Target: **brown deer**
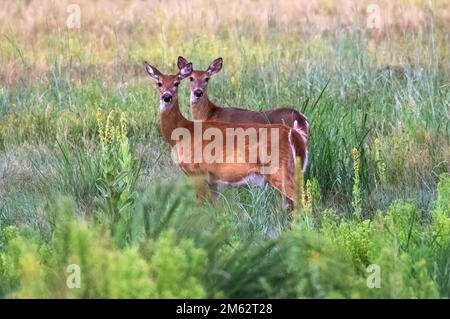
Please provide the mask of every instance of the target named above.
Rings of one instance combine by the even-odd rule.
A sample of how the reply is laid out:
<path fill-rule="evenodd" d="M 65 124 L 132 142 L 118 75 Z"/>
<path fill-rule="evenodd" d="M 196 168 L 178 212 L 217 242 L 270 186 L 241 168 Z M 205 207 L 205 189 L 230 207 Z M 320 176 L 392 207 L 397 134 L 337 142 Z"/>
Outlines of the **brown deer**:
<path fill-rule="evenodd" d="M 160 99 L 160 124 L 163 137 L 172 147 L 172 154 L 174 159 L 186 175 L 193 176 L 204 176 L 207 185 L 214 189 L 219 184 L 235 185 L 250 184 L 263 185 L 267 182 L 280 192 L 291 208 L 295 200 L 295 183 L 294 179 L 295 163 L 298 156 L 302 162 L 306 160 L 304 156 L 306 147 L 303 137 L 298 131 L 285 125 L 277 124 L 244 123 L 240 124 L 210 121 L 205 122 L 187 120 L 181 113 L 179 108 L 178 87 L 181 81 L 192 74 L 192 64 L 188 63 L 179 70 L 178 74 L 172 75 L 164 75 L 155 67 L 144 61 L 148 75 L 158 84 Z M 303 145 L 302 151 L 297 154 L 295 146 Z M 213 153 L 211 146 L 213 134 L 215 147 Z M 257 132 L 254 137 L 250 132 Z"/>
<path fill-rule="evenodd" d="M 278 108 L 263 112 L 254 111 L 235 107 L 222 107 L 215 104 L 209 99 L 207 91 L 209 80 L 212 76 L 218 73 L 222 68 L 223 62 L 222 58 L 216 58 L 209 66 L 206 71 L 194 70 L 190 78 L 190 89 L 191 93 L 190 104 L 191 113 L 194 120 L 211 121 L 217 121 L 237 123 L 283 124 L 289 126 L 295 129 L 299 132 L 303 139 L 302 143 L 295 145 L 296 151 L 304 159 L 303 164 L 303 170 L 306 168 L 308 155 L 306 146 L 309 136 L 309 123 L 307 118 L 303 114 L 292 108 Z M 185 58 L 179 55 L 177 63 L 179 70 L 189 63 Z"/>

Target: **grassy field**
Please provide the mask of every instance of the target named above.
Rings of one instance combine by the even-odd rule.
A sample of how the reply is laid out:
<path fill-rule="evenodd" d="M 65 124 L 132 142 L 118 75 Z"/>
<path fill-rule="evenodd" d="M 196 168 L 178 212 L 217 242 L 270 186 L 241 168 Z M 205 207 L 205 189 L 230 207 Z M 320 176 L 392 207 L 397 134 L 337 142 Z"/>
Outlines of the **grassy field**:
<path fill-rule="evenodd" d="M 221 1 L 79 1 L 80 28 L 67 28 L 73 1 L 16 1 L 0 2 L 0 297 L 117 298 L 281 297 L 298 298 L 421 298 L 450 297 L 450 6 L 448 1 L 403 0 L 386 1 Z M 192 185 L 172 163 L 169 148 L 159 132 L 159 97 L 154 83 L 148 78 L 141 61 L 148 60 L 165 73 L 176 72 L 176 56 L 183 55 L 194 63 L 194 69 L 205 69 L 215 57 L 224 57 L 224 68 L 209 84 L 209 97 L 218 104 L 264 110 L 278 106 L 292 106 L 310 118 L 309 164 L 304 177 L 308 201 L 290 217 L 281 208 L 281 196 L 270 188 L 221 189 L 218 203 L 197 205 Z M 187 82 L 180 87 L 182 113 L 190 119 Z M 80 266 L 80 288 L 68 285 L 72 264 Z"/>

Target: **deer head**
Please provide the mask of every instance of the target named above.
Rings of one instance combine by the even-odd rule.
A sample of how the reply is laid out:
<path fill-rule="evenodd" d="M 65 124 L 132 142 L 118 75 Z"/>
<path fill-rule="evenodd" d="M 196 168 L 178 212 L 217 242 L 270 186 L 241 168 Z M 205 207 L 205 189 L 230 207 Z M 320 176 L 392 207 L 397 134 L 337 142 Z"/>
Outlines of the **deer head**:
<path fill-rule="evenodd" d="M 192 74 L 192 63 L 187 63 L 179 70 L 178 74 L 172 75 L 165 75 L 160 72 L 157 68 L 145 61 L 144 64 L 146 68 L 148 74 L 157 84 L 159 89 L 160 97 L 160 111 L 165 112 L 170 111 L 175 104 L 178 100 L 178 87 L 181 81 Z"/>
<path fill-rule="evenodd" d="M 210 78 L 221 70 L 223 64 L 223 60 L 219 57 L 212 62 L 209 66 L 206 71 L 201 71 L 197 70 L 193 71 L 190 77 L 191 103 L 197 103 L 208 97 L 206 96 L 207 90 L 208 82 Z M 190 63 L 184 58 L 179 55 L 177 65 L 180 70 L 184 67 Z"/>

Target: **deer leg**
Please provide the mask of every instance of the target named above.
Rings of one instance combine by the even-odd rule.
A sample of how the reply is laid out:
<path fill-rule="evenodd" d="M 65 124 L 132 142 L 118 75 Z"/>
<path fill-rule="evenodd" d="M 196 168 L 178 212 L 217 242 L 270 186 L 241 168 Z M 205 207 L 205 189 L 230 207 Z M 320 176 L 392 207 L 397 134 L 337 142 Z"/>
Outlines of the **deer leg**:
<path fill-rule="evenodd" d="M 199 204 L 203 204 L 206 202 L 207 198 L 207 191 L 205 185 L 197 185 L 196 190 L 197 190 L 196 195 L 197 201 Z"/>
<path fill-rule="evenodd" d="M 212 175 L 208 174 L 207 176 L 197 176 L 194 178 L 194 182 L 197 193 L 197 200 L 199 204 L 203 204 L 209 200 L 215 202 L 218 196 L 218 188 L 216 183 Z"/>
<path fill-rule="evenodd" d="M 196 191 L 196 197 L 198 204 L 203 204 L 206 202 L 208 195 L 207 197 L 208 189 L 208 184 L 206 179 L 205 176 L 199 175 L 194 175 L 196 176 L 192 176 L 193 185 Z"/>
<path fill-rule="evenodd" d="M 285 203 L 287 204 L 287 209 L 288 211 L 292 211 L 294 207 L 295 189 L 293 181 L 290 179 L 272 175 L 267 178 L 267 179 L 270 184 L 281 193 Z"/>
<path fill-rule="evenodd" d="M 218 198 L 218 185 L 216 183 L 212 182 L 208 182 L 208 184 L 211 200 L 212 202 L 216 202 Z"/>
<path fill-rule="evenodd" d="M 291 198 L 284 197 L 284 198 L 286 205 L 286 209 L 288 212 L 292 212 L 294 209 L 294 204 L 293 200 L 289 199 Z"/>

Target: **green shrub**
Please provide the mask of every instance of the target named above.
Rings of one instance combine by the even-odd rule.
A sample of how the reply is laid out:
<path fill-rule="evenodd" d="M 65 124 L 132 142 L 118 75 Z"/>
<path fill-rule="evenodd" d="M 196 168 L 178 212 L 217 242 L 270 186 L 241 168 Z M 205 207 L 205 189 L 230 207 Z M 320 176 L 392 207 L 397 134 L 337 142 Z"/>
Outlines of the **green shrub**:
<path fill-rule="evenodd" d="M 436 203 L 432 214 L 433 220 L 431 227 L 430 244 L 430 270 L 439 286 L 439 290 L 442 296 L 450 297 L 450 174 L 441 174 L 438 186 Z"/>
<path fill-rule="evenodd" d="M 205 250 L 196 248 L 191 240 L 186 240 L 176 241 L 174 231 L 167 231 L 156 241 L 151 241 L 145 245 L 146 254 L 149 261 L 151 277 L 155 279 L 155 288 L 152 297 L 155 298 L 205 298 L 207 293 L 202 284 L 202 279 L 206 271 L 207 260 Z"/>
<path fill-rule="evenodd" d="M 108 233 L 98 227 L 89 227 L 85 221 L 75 218 L 74 206 L 70 198 L 59 202 L 52 208 L 56 214 L 54 234 L 49 242 L 45 242 L 37 236 L 11 235 L 15 232 L 12 228 L 2 233 L 4 247 L 0 256 L 0 291 L 2 296 L 25 298 L 154 298 L 199 298 L 207 296 L 202 281 L 207 263 L 206 253 L 203 249 L 195 247 L 192 240 L 185 239 L 177 241 L 173 231 L 167 229 L 155 240 L 147 240 L 140 245 L 118 248 Z M 67 287 L 68 266 L 73 264 L 78 265 L 80 270 L 80 288 L 71 288 Z"/>
<path fill-rule="evenodd" d="M 127 133 L 127 127 L 125 114 L 123 112 L 120 117 L 120 125 L 116 125 L 113 111 L 110 112 L 105 123 L 102 112 L 99 108 L 97 115 L 97 119 L 101 150 L 100 167 L 101 175 L 97 182 L 97 187 L 99 191 L 99 206 L 101 210 L 98 214 L 99 221 L 107 224 L 113 234 L 119 232 L 118 238 L 123 242 L 131 212 L 129 206 L 134 203 L 133 189 L 140 169 L 132 159 Z M 123 222 L 119 225 L 119 221 Z"/>
<path fill-rule="evenodd" d="M 317 233 L 312 232 L 301 235 L 293 235 L 287 242 L 289 247 L 286 254 L 287 262 L 287 272 L 291 277 L 289 282 L 292 287 L 287 297 L 306 298 L 353 298 L 364 297 L 365 281 L 363 277 L 359 275 L 352 263 L 351 258 L 348 258 L 345 250 L 331 240 L 330 237 L 318 235 Z"/>
<path fill-rule="evenodd" d="M 370 264 L 369 255 L 372 246 L 373 228 L 370 220 L 365 220 L 361 222 L 349 221 L 342 222 L 339 226 L 336 233 L 336 242 L 343 247 L 345 251 L 349 256 L 357 269 L 363 270 Z"/>
<path fill-rule="evenodd" d="M 420 245 L 420 243 L 423 238 L 420 214 L 416 206 L 412 203 L 403 203 L 397 202 L 392 204 L 385 219 L 384 224 L 388 232 L 403 251 L 407 251 L 412 250 Z"/>

